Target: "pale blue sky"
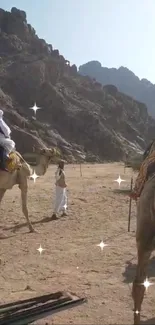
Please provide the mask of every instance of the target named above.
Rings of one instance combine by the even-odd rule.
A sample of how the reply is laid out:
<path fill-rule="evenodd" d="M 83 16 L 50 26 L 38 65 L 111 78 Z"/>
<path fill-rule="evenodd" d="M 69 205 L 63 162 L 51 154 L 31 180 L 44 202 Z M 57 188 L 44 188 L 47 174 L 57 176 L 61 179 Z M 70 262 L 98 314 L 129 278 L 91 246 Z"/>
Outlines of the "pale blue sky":
<path fill-rule="evenodd" d="M 59 49 L 60 53 L 67 59 L 78 66 L 92 60 L 99 60 L 103 66 L 114 67 L 125 66 L 132 70 L 135 74 L 141 78 L 146 78 L 155 84 L 155 0 L 61 0 L 0 0 L 0 7 L 6 10 L 9 10 L 14 6 L 27 12 L 27 20 L 35 29 L 39 37 L 43 38 L 55 48 Z"/>

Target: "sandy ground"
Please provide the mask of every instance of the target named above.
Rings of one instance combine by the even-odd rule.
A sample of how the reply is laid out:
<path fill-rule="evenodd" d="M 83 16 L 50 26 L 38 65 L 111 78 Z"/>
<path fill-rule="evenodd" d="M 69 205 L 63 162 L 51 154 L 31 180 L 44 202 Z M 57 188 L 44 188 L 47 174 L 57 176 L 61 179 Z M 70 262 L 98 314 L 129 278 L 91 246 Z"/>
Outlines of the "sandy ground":
<path fill-rule="evenodd" d="M 131 233 L 127 233 L 129 201 L 128 196 L 117 192 L 118 184 L 114 181 L 119 175 L 126 181 L 121 184 L 121 189 L 130 189 L 131 170 L 126 170 L 125 174 L 122 164 L 106 164 L 102 165 L 82 165 L 82 176 L 81 178 L 79 165 L 75 166 L 66 166 L 66 173 L 68 188 L 68 216 L 55 221 L 44 222 L 45 218 L 52 215 L 52 210 L 54 191 L 54 178 L 55 166 L 50 167 L 45 176 L 37 179 L 36 184 L 29 180 L 29 191 L 28 206 L 32 222 L 40 234 L 29 234 L 20 207 L 20 193 L 17 186 L 6 193 L 1 206 L 1 229 L 9 238 L 1 240 L 0 289 L 1 302 L 8 302 L 20 299 L 24 299 L 61 290 L 71 291 L 82 297 L 87 297 L 88 302 L 81 306 L 57 314 L 36 322 L 37 325 L 54 324 L 133 324 L 133 317 L 131 291 L 131 283 L 135 273 L 136 257 L 135 234 L 135 202 L 132 206 Z M 142 312 L 142 324 L 155 324 L 154 309 L 155 289 L 151 285 L 144 300 Z M 152 260 L 148 273 L 152 280 L 155 274 Z M 97 246 L 102 239 L 108 245 L 102 250 Z M 40 255 L 37 250 L 40 244 L 46 250 Z"/>

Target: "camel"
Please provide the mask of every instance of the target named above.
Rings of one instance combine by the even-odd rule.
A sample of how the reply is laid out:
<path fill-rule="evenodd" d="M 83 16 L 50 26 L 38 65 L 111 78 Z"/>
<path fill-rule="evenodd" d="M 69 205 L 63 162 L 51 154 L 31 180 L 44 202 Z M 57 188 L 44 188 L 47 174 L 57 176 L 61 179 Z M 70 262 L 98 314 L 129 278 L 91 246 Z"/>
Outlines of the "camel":
<path fill-rule="evenodd" d="M 143 300 L 145 291 L 145 287 L 143 284 L 146 279 L 146 274 L 147 268 L 151 254 L 155 248 L 155 173 L 149 177 L 145 184 L 137 205 L 137 224 L 136 233 L 137 255 L 138 259 L 137 263 L 136 274 L 135 278 L 133 282 L 132 293 L 134 304 L 134 325 L 140 324 L 140 317 L 141 307 Z"/>
<path fill-rule="evenodd" d="M 38 162 L 37 166 L 33 167 L 29 165 L 17 151 L 14 153 L 14 157 L 16 160 L 16 165 L 12 171 L 11 172 L 7 172 L 2 170 L 0 170 L 0 202 L 1 202 L 7 189 L 12 189 L 13 185 L 18 185 L 21 191 L 22 211 L 26 219 L 28 227 L 30 232 L 35 232 L 35 229 L 33 227 L 29 218 L 28 210 L 27 205 L 27 200 L 28 186 L 27 181 L 29 176 L 30 178 L 34 172 L 39 176 L 44 175 L 49 165 L 52 161 L 56 161 L 55 159 L 60 156 L 60 153 L 54 148 L 50 149 L 46 148 L 46 149 L 35 150 L 35 151 L 38 155 Z M 0 238 L 4 238 L 3 234 Z"/>

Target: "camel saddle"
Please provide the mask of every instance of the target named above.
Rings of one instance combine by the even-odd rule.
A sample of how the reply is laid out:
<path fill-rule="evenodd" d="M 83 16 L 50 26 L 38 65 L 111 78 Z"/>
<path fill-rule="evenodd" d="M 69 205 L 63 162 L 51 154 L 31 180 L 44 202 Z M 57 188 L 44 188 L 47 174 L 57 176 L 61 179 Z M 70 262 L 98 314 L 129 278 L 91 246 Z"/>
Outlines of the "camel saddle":
<path fill-rule="evenodd" d="M 5 167 L 8 172 L 12 172 L 16 170 L 19 170 L 22 165 L 21 162 L 21 160 L 16 151 L 12 152 L 9 155 L 8 159 L 6 161 Z M 4 170 L 1 167 L 0 165 L 0 170 Z"/>

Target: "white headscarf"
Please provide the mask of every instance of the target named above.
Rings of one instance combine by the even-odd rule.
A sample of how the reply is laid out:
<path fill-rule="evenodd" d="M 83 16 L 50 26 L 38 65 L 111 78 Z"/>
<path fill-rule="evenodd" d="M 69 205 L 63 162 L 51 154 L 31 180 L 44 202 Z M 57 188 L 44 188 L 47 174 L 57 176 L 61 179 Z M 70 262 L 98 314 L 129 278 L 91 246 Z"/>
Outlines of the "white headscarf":
<path fill-rule="evenodd" d="M 11 131 L 7 124 L 4 122 L 3 117 L 3 112 L 4 111 L 0 110 L 0 127 L 6 137 L 9 137 L 11 132 Z"/>

